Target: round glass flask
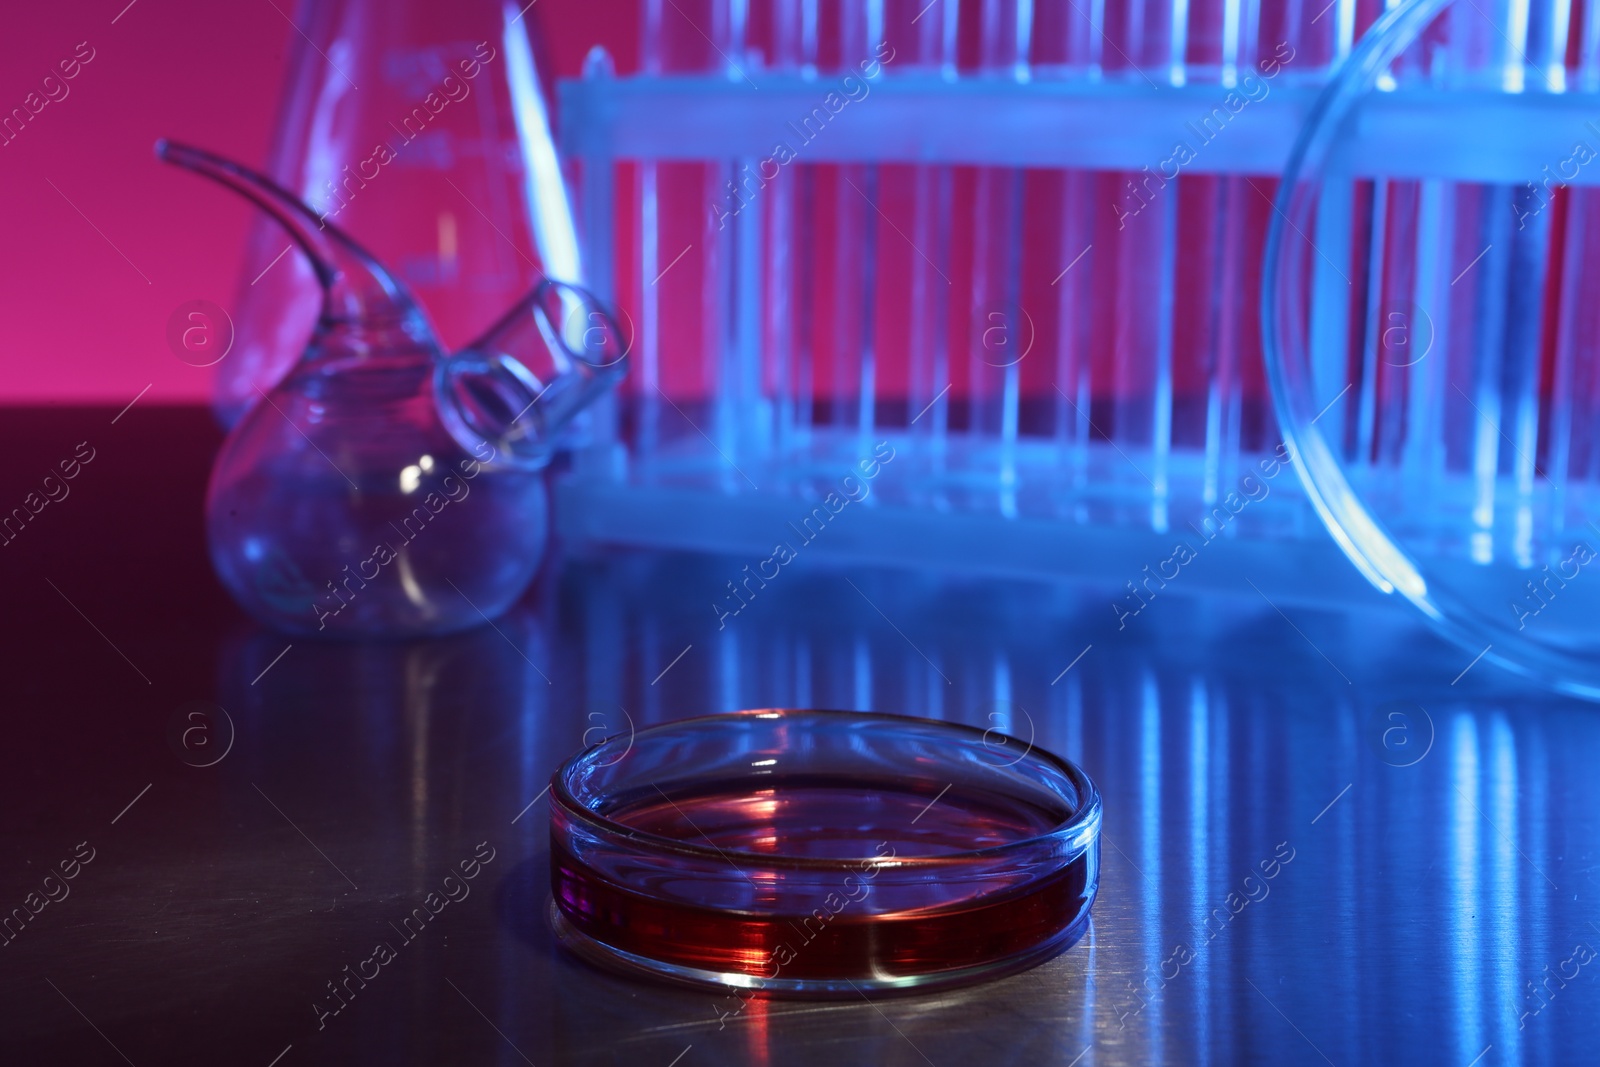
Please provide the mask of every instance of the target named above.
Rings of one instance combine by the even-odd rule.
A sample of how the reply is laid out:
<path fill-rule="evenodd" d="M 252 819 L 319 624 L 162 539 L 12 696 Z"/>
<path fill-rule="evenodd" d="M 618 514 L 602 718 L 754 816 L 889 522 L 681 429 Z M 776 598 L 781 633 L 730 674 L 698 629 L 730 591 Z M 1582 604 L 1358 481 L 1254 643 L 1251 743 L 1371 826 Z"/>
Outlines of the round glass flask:
<path fill-rule="evenodd" d="M 1600 696 L 1600 385 L 1594 345 L 1600 334 L 1600 232 L 1590 221 L 1600 177 L 1600 53 L 1576 40 L 1578 24 L 1452 0 L 1419 0 L 1388 10 L 1344 63 L 1311 109 L 1279 187 L 1264 269 L 1263 317 L 1267 364 L 1280 424 L 1295 447 L 1309 495 L 1341 547 L 1379 590 L 1404 597 L 1464 649 L 1463 668 L 1485 657 L 1588 697 Z"/>
<path fill-rule="evenodd" d="M 159 156 L 223 184 L 251 200 L 282 224 L 310 262 L 323 290 L 322 311 L 298 364 L 250 407 L 226 438 L 213 468 L 206 503 L 208 542 L 217 573 L 233 597 L 256 618 L 284 632 L 335 637 L 400 637 L 453 631 L 491 619 L 517 599 L 539 568 L 548 530 L 543 472 L 557 431 L 623 373 L 626 359 L 611 319 L 585 291 L 547 278 L 478 339 L 456 354 L 445 353 L 410 291 L 352 239 L 267 178 L 199 149 L 162 141 Z"/>

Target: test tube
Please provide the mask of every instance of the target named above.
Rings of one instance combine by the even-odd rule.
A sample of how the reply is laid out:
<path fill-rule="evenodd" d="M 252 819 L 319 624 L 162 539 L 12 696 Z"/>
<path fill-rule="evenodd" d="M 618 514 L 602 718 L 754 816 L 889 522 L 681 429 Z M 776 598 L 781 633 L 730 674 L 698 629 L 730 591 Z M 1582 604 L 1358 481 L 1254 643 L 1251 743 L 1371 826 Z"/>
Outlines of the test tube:
<path fill-rule="evenodd" d="M 1060 239 L 1056 246 L 1058 273 L 1051 283 L 1056 293 L 1057 337 L 1054 386 L 1051 392 L 1053 435 L 1071 486 L 1080 490 L 1088 481 L 1093 419 L 1093 339 L 1091 331 L 1097 310 L 1093 297 L 1095 229 L 1109 198 L 1102 195 L 1103 175 L 1071 168 L 1060 175 Z M 1041 70 L 1066 79 L 1099 83 L 1104 77 L 1103 57 L 1107 0 L 1040 0 L 1034 45 L 1036 77 Z M 1077 493 L 1069 496 L 1079 520 L 1088 518 Z"/>
<path fill-rule="evenodd" d="M 1322 185 L 1313 230 L 1307 241 L 1316 251 L 1312 263 L 1313 290 L 1309 338 L 1313 352 L 1312 369 L 1316 382 L 1316 394 L 1330 402 L 1323 431 L 1336 441 L 1341 455 L 1353 456 L 1345 428 L 1353 425 L 1353 405 L 1345 390 L 1352 385 L 1348 373 L 1350 334 L 1351 269 L 1354 262 L 1353 235 L 1356 224 L 1356 181 L 1330 179 Z M 1295 80 L 1316 84 L 1349 52 L 1355 30 L 1356 0 L 1337 0 L 1320 18 L 1296 9 L 1287 20 L 1287 37 L 1295 51 L 1294 68 L 1288 76 Z"/>
<path fill-rule="evenodd" d="M 1572 187 L 1566 193 L 1561 280 L 1550 403 L 1549 449 L 1545 467 L 1551 484 L 1553 533 L 1563 530 L 1571 482 L 1575 480 L 1593 482 L 1600 471 L 1600 438 L 1591 419 L 1574 417 L 1575 409 L 1592 411 L 1600 406 L 1600 377 L 1583 339 L 1600 335 L 1600 305 L 1582 296 L 1597 284 L 1594 264 L 1600 261 L 1600 233 L 1596 229 L 1596 191 L 1589 187 Z M 1578 43 L 1576 67 L 1569 80 L 1579 92 L 1600 92 L 1600 0 L 1580 0 L 1583 35 Z"/>
<path fill-rule="evenodd" d="M 1030 323 L 1021 301 L 1021 264 L 1025 174 L 1020 168 L 985 166 L 977 168 L 975 187 L 974 246 L 969 378 L 970 432 L 984 444 L 995 444 L 995 464 L 1002 514 L 1015 513 L 1016 450 L 1019 427 L 1021 361 Z M 981 0 L 978 76 L 1028 81 L 1031 76 L 1033 0 Z"/>
<path fill-rule="evenodd" d="M 1509 549 L 1521 565 L 1532 565 L 1529 539 L 1537 438 L 1538 344 L 1552 209 L 1519 219 L 1514 208 L 1514 188 L 1504 185 L 1458 186 L 1451 298 L 1470 332 L 1455 346 L 1467 355 L 1467 387 L 1451 383 L 1465 398 L 1445 394 L 1446 407 L 1455 407 L 1454 425 L 1466 428 L 1472 478 L 1473 557 L 1483 563 Z M 1527 86 L 1530 19 L 1500 8 L 1492 19 L 1456 4 L 1448 27 L 1457 85 L 1491 87 L 1518 93 Z M 1497 510 L 1508 505 L 1517 516 L 1511 545 L 1504 544 L 1504 528 L 1497 529 Z M 1502 465 L 1512 472 L 1511 501 L 1497 499 Z"/>
<path fill-rule="evenodd" d="M 1538 480 L 1544 477 L 1538 466 L 1542 405 L 1540 389 L 1545 349 L 1544 322 L 1556 228 L 1567 210 L 1570 190 L 1552 190 L 1553 203 L 1529 224 L 1519 223 L 1512 209 L 1516 188 L 1506 190 L 1507 213 L 1499 223 L 1510 244 L 1508 288 L 1505 295 L 1509 318 L 1503 344 L 1507 366 L 1502 375 L 1511 422 L 1504 432 L 1511 450 L 1507 458 L 1513 472 L 1516 520 L 1512 532 L 1512 551 L 1526 567 L 1539 565 L 1532 557 L 1533 512 Z M 1524 71 L 1522 83 L 1526 92 L 1562 91 L 1565 87 L 1564 64 L 1570 29 L 1570 0 L 1529 0 L 1526 17 L 1511 16 L 1505 29 L 1508 54 L 1502 58 L 1507 65 Z M 1538 186 L 1542 175 L 1529 177 Z"/>
<path fill-rule="evenodd" d="M 1409 180 L 1392 180 L 1380 176 L 1372 180 L 1366 194 L 1370 199 L 1366 231 L 1367 253 L 1351 283 L 1364 289 L 1365 312 L 1359 354 L 1359 385 L 1355 407 L 1355 448 L 1359 463 L 1398 462 L 1400 408 L 1389 400 L 1398 392 L 1404 372 L 1390 356 L 1397 346 L 1389 342 L 1409 328 L 1406 292 L 1410 287 L 1410 269 L 1415 260 L 1418 213 L 1417 183 Z M 1399 0 L 1386 0 L 1387 7 L 1395 7 Z"/>
<path fill-rule="evenodd" d="M 760 318 L 759 267 L 762 258 L 761 215 L 765 209 L 758 184 L 758 159 L 738 158 L 705 164 L 709 193 L 703 241 L 701 332 L 708 367 L 703 387 L 711 400 L 712 426 L 705 430 L 726 462 L 720 473 L 725 492 L 758 487 L 741 465 L 761 436 L 763 413 L 759 402 Z M 722 73 L 733 86 L 741 83 L 750 91 L 758 91 L 748 53 L 748 0 L 702 0 L 705 22 L 696 26 L 717 58 L 708 63 L 708 69 Z"/>
<path fill-rule="evenodd" d="M 830 422 L 841 431 L 854 429 L 853 450 L 869 451 L 876 421 L 876 386 L 875 303 L 878 262 L 879 196 L 879 168 L 876 164 L 842 163 L 833 166 L 835 227 L 831 276 L 833 323 Z M 839 50 L 836 77 L 860 75 L 859 65 L 871 60 L 884 37 L 884 0 L 837 0 L 836 12 Z"/>
<path fill-rule="evenodd" d="M 639 257 L 632 295 L 637 317 L 634 368 L 638 383 L 636 390 L 636 451 L 642 458 L 658 455 L 661 444 L 662 399 L 659 290 L 653 281 L 660 273 L 659 172 L 655 161 L 640 160 L 635 169 L 637 187 L 634 222 Z M 663 70 L 662 55 L 664 0 L 640 0 L 639 70 L 642 76 L 659 76 Z"/>
<path fill-rule="evenodd" d="M 771 381 L 774 398 L 775 441 L 779 456 L 792 460 L 809 447 L 812 438 L 816 304 L 815 297 L 815 227 L 816 174 L 812 165 L 797 162 L 783 166 L 770 185 L 766 312 Z M 818 0 L 767 0 L 771 38 L 770 64 L 783 74 L 816 77 L 818 54 Z"/>
<path fill-rule="evenodd" d="M 1467 207 L 1457 196 L 1458 184 L 1442 179 L 1374 181 L 1373 240 L 1382 252 L 1371 257 L 1369 270 L 1381 278 L 1376 314 L 1369 317 L 1363 353 L 1363 375 L 1369 375 L 1377 396 L 1369 400 L 1363 388 L 1356 443 L 1360 460 L 1398 471 L 1407 499 L 1421 512 L 1433 510 L 1444 487 L 1444 451 L 1441 445 L 1442 412 L 1447 401 L 1452 408 L 1461 403 L 1448 377 L 1447 357 L 1457 317 L 1451 311 L 1452 281 L 1459 272 L 1451 267 L 1458 239 L 1452 218 Z M 1416 46 L 1396 60 L 1393 71 L 1408 83 L 1425 85 L 1437 80 L 1439 58 L 1426 46 Z M 1386 187 L 1387 197 L 1376 199 Z"/>
<path fill-rule="evenodd" d="M 949 399 L 951 384 L 949 323 L 952 294 L 951 267 L 952 167 L 941 164 L 913 164 L 911 170 L 909 242 L 914 250 L 909 259 L 907 413 L 907 432 L 917 444 L 918 459 L 936 472 L 942 469 L 948 454 Z M 886 41 L 894 50 L 893 67 L 884 77 L 955 78 L 959 5 L 953 0 L 945 0 L 930 9 L 923 0 L 886 0 Z"/>
<path fill-rule="evenodd" d="M 1178 219 L 1177 190 L 1149 165 L 1139 171 L 1118 174 L 1117 228 L 1108 234 L 1115 251 L 1110 298 L 1103 306 L 1109 309 L 1116 398 L 1112 413 L 1111 435 L 1120 446 L 1149 461 L 1146 469 L 1133 474 L 1150 482 L 1149 525 L 1158 532 L 1167 529 L 1172 431 L 1174 284 Z M 1115 65 L 1118 75 L 1155 85 L 1183 81 L 1187 28 L 1187 4 L 1179 0 L 1128 0 L 1108 22 L 1107 66 Z"/>
<path fill-rule="evenodd" d="M 781 168 L 768 184 L 767 239 L 767 261 L 765 275 L 763 350 L 769 355 L 765 374 L 773 405 L 773 443 L 779 460 L 789 457 L 793 449 L 797 422 L 792 385 L 795 344 L 794 303 L 793 299 L 795 226 L 794 207 L 794 180 Z M 766 68 L 780 75 L 794 74 L 799 68 L 798 49 L 799 0 L 759 0 L 753 14 L 765 10 L 769 33 Z"/>
<path fill-rule="evenodd" d="M 1174 414 L 1174 436 L 1188 444 L 1204 444 L 1199 496 L 1206 512 L 1238 478 L 1243 425 L 1244 355 L 1254 347 L 1257 306 L 1249 265 L 1264 239 L 1263 219 L 1268 206 L 1245 177 L 1193 173 L 1182 178 L 1179 200 L 1184 216 L 1180 221 L 1186 254 L 1178 266 L 1180 298 L 1188 301 L 1182 317 L 1200 327 L 1189 338 L 1174 338 L 1180 367 L 1190 375 L 1204 374 L 1204 406 L 1198 413 L 1179 401 Z M 1238 92 L 1252 102 L 1267 97 L 1284 68 L 1273 48 L 1267 48 L 1269 79 L 1261 67 L 1260 0 L 1193 0 L 1190 12 L 1187 80 L 1214 83 L 1218 100 L 1227 92 Z M 1242 110 L 1235 122 L 1251 122 L 1251 113 Z"/>
<path fill-rule="evenodd" d="M 733 491 L 746 482 L 736 460 L 743 437 L 734 399 L 747 389 L 728 333 L 744 294 L 733 290 L 737 234 L 753 213 L 730 210 L 730 184 L 739 165 L 727 161 L 640 163 L 639 228 L 640 455 L 657 459 L 670 449 L 668 440 L 709 438 L 724 461 L 717 474 L 723 490 Z M 648 75 L 714 74 L 733 80 L 745 79 L 743 0 L 642 0 L 641 71 Z M 731 394 L 721 383 L 731 376 Z M 667 350 L 677 355 L 663 362 Z"/>

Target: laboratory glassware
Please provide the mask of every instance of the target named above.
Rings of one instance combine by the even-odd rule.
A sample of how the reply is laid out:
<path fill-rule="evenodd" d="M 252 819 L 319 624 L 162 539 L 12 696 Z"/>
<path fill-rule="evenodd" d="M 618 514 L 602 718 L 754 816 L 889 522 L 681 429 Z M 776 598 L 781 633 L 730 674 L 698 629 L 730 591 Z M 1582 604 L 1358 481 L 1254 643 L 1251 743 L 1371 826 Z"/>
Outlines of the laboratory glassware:
<path fill-rule="evenodd" d="M 541 273 L 585 285 L 571 209 L 556 155 L 546 101 L 547 65 L 540 49 L 539 8 L 497 0 L 379 3 L 369 0 L 307 0 L 299 5 L 266 173 L 324 217 L 361 241 L 424 303 L 446 348 L 460 347 L 524 292 Z M 232 313 L 239 341 L 216 368 L 215 409 L 229 426 L 294 364 L 322 300 L 318 280 L 275 225 L 262 218 L 252 226 Z"/>
<path fill-rule="evenodd" d="M 543 472 L 559 429 L 606 391 L 625 369 L 626 353 L 610 315 L 583 289 L 545 277 L 477 340 L 456 353 L 446 353 L 409 288 L 333 224 L 270 179 L 206 151 L 161 141 L 158 156 L 222 184 L 250 200 L 280 224 L 308 260 L 323 292 L 321 312 L 297 365 L 254 404 L 226 438 L 213 468 L 207 498 L 207 535 L 213 563 L 225 587 L 254 617 L 285 631 L 322 636 L 406 636 L 456 630 L 493 617 L 515 601 L 537 571 L 548 532 Z"/>
<path fill-rule="evenodd" d="M 1600 697 L 1600 526 L 1600 436 L 1596 428 L 1597 245 L 1592 224 L 1600 149 L 1600 41 L 1594 5 L 1536 1 L 1510 19 L 1453 0 L 1421 0 L 1389 11 L 1344 63 L 1311 112 L 1285 171 L 1266 255 L 1262 314 L 1277 412 L 1312 500 L 1345 553 L 1380 591 L 1408 601 L 1463 648 L 1461 679 L 1481 658 L 1509 665 L 1571 692 Z"/>
<path fill-rule="evenodd" d="M 1246 571 L 1269 597 L 1340 602 L 1364 598 L 1284 463 L 1258 349 L 1259 265 L 1273 187 L 1306 106 L 1373 11 L 1348 0 L 1328 8 L 1156 0 L 972 0 L 842 3 L 837 0 L 641 0 L 641 67 L 621 74 L 600 60 L 560 87 L 562 153 L 583 169 L 583 204 L 624 203 L 632 218 L 607 235 L 585 225 L 585 260 L 597 279 L 615 277 L 639 358 L 631 436 L 596 437 L 596 475 L 559 483 L 562 529 L 575 540 L 770 554 L 774 530 L 807 517 L 866 458 L 894 454 L 860 506 L 806 554 L 996 573 L 1113 577 L 1105 618 L 1118 627 L 1120 596 L 1186 552 L 1181 589 L 1243 588 Z M 1186 136 L 1197 152 L 1174 172 L 1174 143 Z"/>
<path fill-rule="evenodd" d="M 874 713 L 765 708 L 680 720 L 614 736 L 580 752 L 556 771 L 550 789 L 552 920 L 563 943 L 582 957 L 623 972 L 755 994 L 859 998 L 863 990 L 906 991 L 968 983 L 1018 971 L 1056 955 L 1085 932 L 1098 887 L 1101 802 L 1096 786 L 1078 766 L 1015 737 L 945 721 Z"/>

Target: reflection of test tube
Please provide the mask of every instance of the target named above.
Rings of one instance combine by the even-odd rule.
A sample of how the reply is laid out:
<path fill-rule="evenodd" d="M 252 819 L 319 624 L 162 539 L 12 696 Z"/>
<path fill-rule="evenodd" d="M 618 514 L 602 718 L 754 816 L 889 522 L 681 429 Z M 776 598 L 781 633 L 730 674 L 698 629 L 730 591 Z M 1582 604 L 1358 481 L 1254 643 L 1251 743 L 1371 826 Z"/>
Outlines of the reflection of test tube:
<path fill-rule="evenodd" d="M 1015 458 L 1020 400 L 1020 360 L 1029 328 L 1020 301 L 1022 237 L 1023 171 L 1015 168 L 987 166 L 976 169 L 973 283 L 970 395 L 972 433 L 982 439 L 994 438 L 998 445 L 997 470 L 1003 511 L 1014 510 Z M 1033 0 L 983 0 L 981 10 L 980 75 L 1028 80 L 1033 22 Z"/>

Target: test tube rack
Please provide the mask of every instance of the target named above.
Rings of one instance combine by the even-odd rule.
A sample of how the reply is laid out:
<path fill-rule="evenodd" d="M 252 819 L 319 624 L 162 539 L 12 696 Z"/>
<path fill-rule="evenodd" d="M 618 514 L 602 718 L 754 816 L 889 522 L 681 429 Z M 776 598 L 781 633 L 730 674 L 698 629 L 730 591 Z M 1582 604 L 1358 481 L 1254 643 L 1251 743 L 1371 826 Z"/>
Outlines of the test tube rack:
<path fill-rule="evenodd" d="M 1315 4 L 1297 10 L 1275 55 L 1251 0 L 1221 3 L 1216 63 L 1196 64 L 1175 20 L 1145 29 L 1162 42 L 1155 55 L 1113 70 L 1105 25 L 1079 36 L 1062 66 L 1028 63 L 1039 51 L 1016 19 L 1036 19 L 1031 3 L 983 4 L 985 34 L 1012 35 L 1010 52 L 986 48 L 979 70 L 956 69 L 955 2 L 940 17 L 945 46 L 897 67 L 820 69 L 805 58 L 774 63 L 749 49 L 739 2 L 723 8 L 713 36 L 723 61 L 686 71 L 643 63 L 641 71 L 618 77 L 608 55 L 592 53 L 583 75 L 560 86 L 560 143 L 576 169 L 587 278 L 608 302 L 620 307 L 634 366 L 628 393 L 596 413 L 592 439 L 557 490 L 563 536 L 577 544 L 638 544 L 745 555 L 766 574 L 789 552 L 968 572 L 1093 578 L 1141 599 L 1181 574 L 1197 590 L 1223 588 L 1273 600 L 1341 604 L 1372 599 L 1310 507 L 1284 455 L 1259 370 L 1260 241 L 1270 212 L 1275 179 L 1322 86 L 1357 32 L 1357 3 L 1336 0 L 1313 26 Z M 1311 236 L 1322 262 L 1314 270 L 1317 341 L 1349 422 L 1352 458 L 1379 452 L 1385 409 L 1437 403 L 1415 390 L 1397 402 L 1381 389 L 1384 346 L 1394 339 L 1377 303 L 1352 324 L 1350 280 L 1339 267 L 1385 255 L 1383 196 L 1386 182 L 1428 190 L 1471 181 L 1510 190 L 1540 173 L 1557 132 L 1582 122 L 1593 96 L 1557 93 L 1508 94 L 1497 84 L 1378 92 L 1360 111 L 1359 129 L 1342 155 L 1346 191 L 1326 197 Z M 1522 20 L 1517 67 L 1550 57 L 1553 70 L 1566 52 L 1565 24 Z M 1412 280 L 1418 307 L 1443 285 L 1437 271 Z M 1588 20 L 1583 55 L 1595 54 L 1600 20 Z M 1034 231 L 1034 207 L 1046 201 L 1048 234 Z M 994 9 L 1011 12 L 1010 28 L 989 26 Z M 885 40 L 881 17 L 858 41 Z M 1578 175 L 1577 185 L 1600 181 L 1600 167 Z"/>

